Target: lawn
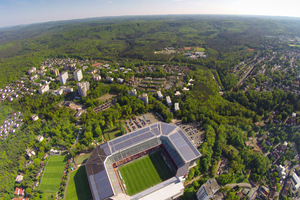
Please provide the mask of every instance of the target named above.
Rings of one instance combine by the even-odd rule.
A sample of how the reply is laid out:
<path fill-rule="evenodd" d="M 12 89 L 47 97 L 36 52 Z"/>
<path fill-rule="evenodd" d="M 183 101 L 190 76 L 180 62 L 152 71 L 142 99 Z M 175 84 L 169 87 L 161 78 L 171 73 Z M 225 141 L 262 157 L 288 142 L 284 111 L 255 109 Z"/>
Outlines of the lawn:
<path fill-rule="evenodd" d="M 122 135 L 119 129 L 115 128 L 114 128 L 110 130 L 109 129 L 105 129 L 103 135 L 106 141 L 112 140 L 113 139 Z"/>
<path fill-rule="evenodd" d="M 49 160 L 45 168 L 45 171 L 43 175 L 39 189 L 41 189 L 45 191 L 46 192 L 57 192 L 60 186 L 64 170 L 66 163 L 67 160 L 65 155 L 57 156 L 52 155 L 52 156 L 49 157 Z"/>
<path fill-rule="evenodd" d="M 56 193 L 50 193 L 46 192 L 45 194 L 45 198 L 43 199 L 48 200 L 54 200 L 55 199 L 56 195 Z M 52 194 L 53 196 L 54 198 L 52 198 Z"/>
<path fill-rule="evenodd" d="M 88 181 L 85 168 L 84 166 L 81 166 L 78 170 L 71 172 L 71 174 L 67 190 L 66 199 L 69 200 L 88 200 L 93 198 L 90 190 Z"/>
<path fill-rule="evenodd" d="M 75 161 L 76 165 L 83 164 L 87 161 L 91 154 L 92 153 L 86 153 L 88 154 L 79 155 L 75 157 Z"/>
<path fill-rule="evenodd" d="M 205 49 L 203 48 L 197 47 L 197 51 L 205 51 Z"/>
<path fill-rule="evenodd" d="M 105 102 L 105 101 L 117 96 L 115 93 L 108 93 L 98 98 L 96 98 L 103 102 Z"/>
<path fill-rule="evenodd" d="M 131 162 L 120 167 L 119 166 L 119 170 L 124 181 L 126 186 L 127 194 L 131 196 L 166 180 L 175 175 L 169 168 L 165 162 L 161 155 L 161 151 L 159 151 Z"/>

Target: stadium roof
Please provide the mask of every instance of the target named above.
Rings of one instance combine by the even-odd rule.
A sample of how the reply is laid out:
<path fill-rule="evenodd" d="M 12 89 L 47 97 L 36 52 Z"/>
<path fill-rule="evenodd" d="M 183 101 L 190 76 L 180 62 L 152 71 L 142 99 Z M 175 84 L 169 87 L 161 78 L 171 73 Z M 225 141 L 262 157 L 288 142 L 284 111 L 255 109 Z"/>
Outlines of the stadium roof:
<path fill-rule="evenodd" d="M 133 132 L 129 133 L 96 147 L 85 165 L 87 174 L 89 181 L 90 186 L 94 199 L 101 200 L 113 196 L 114 194 L 113 188 L 104 163 L 106 158 L 110 156 L 154 138 L 167 138 L 168 140 L 173 146 L 184 162 L 182 166 L 178 166 L 179 168 L 176 175 L 177 176 L 186 174 L 189 166 L 189 163 L 194 160 L 199 158 L 201 155 L 181 129 L 180 127 L 160 122 L 151 125 Z"/>

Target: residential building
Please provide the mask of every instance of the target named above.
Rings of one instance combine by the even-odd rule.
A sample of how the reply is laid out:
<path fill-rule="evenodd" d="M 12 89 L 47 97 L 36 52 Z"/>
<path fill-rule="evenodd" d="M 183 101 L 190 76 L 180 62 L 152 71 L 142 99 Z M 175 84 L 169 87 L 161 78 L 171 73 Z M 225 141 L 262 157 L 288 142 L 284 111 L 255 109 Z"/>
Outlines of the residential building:
<path fill-rule="evenodd" d="M 163 99 L 163 95 L 162 95 L 161 91 L 157 91 L 158 98 L 161 100 Z"/>
<path fill-rule="evenodd" d="M 117 79 L 120 84 L 122 84 L 124 81 L 124 79 L 120 78 Z"/>
<path fill-rule="evenodd" d="M 79 95 L 82 97 L 83 96 L 87 96 L 87 92 L 89 89 L 89 82 L 79 82 L 81 83 L 77 83 L 78 91 Z"/>
<path fill-rule="evenodd" d="M 73 92 L 73 88 L 67 87 L 63 87 L 62 90 L 63 88 L 63 92 L 68 92 L 66 93 L 70 92 Z"/>
<path fill-rule="evenodd" d="M 63 93 L 63 89 L 58 89 L 56 92 L 57 95 L 62 95 Z"/>
<path fill-rule="evenodd" d="M 144 94 L 138 96 L 139 99 L 144 102 L 145 105 L 148 105 L 148 96 L 145 92 Z"/>
<path fill-rule="evenodd" d="M 101 76 L 97 74 L 96 73 L 93 77 L 93 80 L 96 81 L 100 81 L 101 80 Z"/>
<path fill-rule="evenodd" d="M 30 74 L 36 72 L 36 68 L 34 67 L 32 67 L 32 68 L 28 70 L 28 74 Z"/>
<path fill-rule="evenodd" d="M 83 80 L 81 79 L 83 78 L 81 69 L 78 69 L 74 71 L 73 75 L 75 80 L 79 82 L 79 81 Z"/>
<path fill-rule="evenodd" d="M 182 91 L 189 91 L 189 88 L 183 87 Z"/>
<path fill-rule="evenodd" d="M 100 67 L 104 64 L 102 63 L 96 63 L 91 66 L 95 67 Z"/>
<path fill-rule="evenodd" d="M 32 116 L 31 114 L 31 119 L 34 121 L 36 121 L 40 118 L 35 114 L 33 114 Z"/>
<path fill-rule="evenodd" d="M 15 180 L 15 182 L 20 183 L 21 183 L 23 179 L 23 175 L 18 175 Z"/>
<path fill-rule="evenodd" d="M 90 66 L 83 66 L 82 69 L 84 71 Z"/>
<path fill-rule="evenodd" d="M 80 117 L 82 113 L 82 111 L 80 110 L 76 112 L 78 113 L 75 114 L 75 117 Z"/>
<path fill-rule="evenodd" d="M 169 107 L 170 105 L 171 107 L 172 103 L 170 96 L 167 96 L 166 98 L 166 102 Z"/>
<path fill-rule="evenodd" d="M 137 93 L 136 89 L 131 89 L 133 90 L 128 91 L 128 95 L 134 96 L 137 97 Z"/>
<path fill-rule="evenodd" d="M 197 200 L 207 200 L 209 199 L 218 191 L 219 187 L 219 186 L 215 178 L 211 178 L 213 179 L 209 179 L 205 184 L 203 184 L 197 192 L 196 194 Z"/>
<path fill-rule="evenodd" d="M 75 71 L 76 69 L 76 63 L 72 63 L 71 65 L 70 63 L 69 70 L 71 71 Z"/>
<path fill-rule="evenodd" d="M 61 75 L 59 75 L 59 80 L 63 85 L 66 84 L 68 78 L 68 74 L 66 71 L 64 73 L 63 71 Z"/>
<path fill-rule="evenodd" d="M 36 74 L 34 75 L 29 78 L 30 80 L 34 80 L 38 79 L 38 75 Z"/>
<path fill-rule="evenodd" d="M 292 114 L 291 123 L 291 125 L 294 126 L 297 124 L 297 120 L 296 119 L 297 115 L 294 111 Z"/>
<path fill-rule="evenodd" d="M 175 96 L 177 96 L 181 97 L 181 92 L 180 91 L 176 91 Z"/>
<path fill-rule="evenodd" d="M 113 83 L 114 78 L 110 77 L 106 77 L 106 81 L 111 83 L 112 81 Z"/>
<path fill-rule="evenodd" d="M 49 85 L 45 84 L 47 85 L 44 85 L 38 90 L 40 94 L 42 94 L 48 91 L 49 91 Z"/>
<path fill-rule="evenodd" d="M 37 136 L 36 138 L 38 142 L 42 142 L 44 138 L 42 135 Z"/>
<path fill-rule="evenodd" d="M 179 103 L 175 103 L 174 106 L 175 113 L 177 110 L 180 110 L 179 105 Z"/>
<path fill-rule="evenodd" d="M 296 173 L 295 172 L 292 176 L 292 178 L 295 183 L 294 190 L 297 190 L 300 186 L 300 180 Z"/>

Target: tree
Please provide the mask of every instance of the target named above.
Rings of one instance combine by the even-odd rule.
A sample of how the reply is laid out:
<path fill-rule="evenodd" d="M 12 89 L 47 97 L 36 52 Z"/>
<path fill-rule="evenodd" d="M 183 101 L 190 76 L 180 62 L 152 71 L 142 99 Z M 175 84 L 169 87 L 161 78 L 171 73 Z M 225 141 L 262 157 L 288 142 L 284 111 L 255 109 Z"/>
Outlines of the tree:
<path fill-rule="evenodd" d="M 126 134 L 126 128 L 124 127 L 122 127 L 120 131 L 122 135 Z"/>
<path fill-rule="evenodd" d="M 230 175 L 228 174 L 222 174 L 218 177 L 217 181 L 218 179 L 218 183 L 221 183 L 219 184 L 224 185 L 230 182 L 231 180 Z"/>
<path fill-rule="evenodd" d="M 27 188 L 26 189 L 26 194 L 31 194 L 32 193 L 32 189 L 29 187 Z"/>
<path fill-rule="evenodd" d="M 101 126 L 97 126 L 94 131 L 94 138 L 97 138 L 101 136 L 102 135 L 102 131 L 100 127 Z"/>

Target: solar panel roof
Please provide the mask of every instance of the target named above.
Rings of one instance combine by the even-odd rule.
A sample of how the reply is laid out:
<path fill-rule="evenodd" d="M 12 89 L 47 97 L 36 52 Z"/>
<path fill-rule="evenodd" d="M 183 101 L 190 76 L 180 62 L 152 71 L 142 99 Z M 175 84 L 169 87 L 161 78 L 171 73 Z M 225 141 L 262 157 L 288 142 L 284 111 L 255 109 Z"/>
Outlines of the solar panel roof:
<path fill-rule="evenodd" d="M 175 133 L 170 136 L 170 138 L 172 142 L 178 150 L 182 156 L 183 156 L 184 160 L 190 160 L 194 158 L 195 157 L 194 153 L 191 153 L 191 149 L 190 148 L 186 143 L 182 137 L 180 136 L 178 132 Z"/>

